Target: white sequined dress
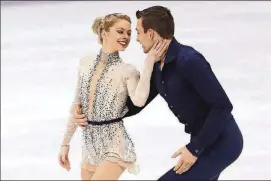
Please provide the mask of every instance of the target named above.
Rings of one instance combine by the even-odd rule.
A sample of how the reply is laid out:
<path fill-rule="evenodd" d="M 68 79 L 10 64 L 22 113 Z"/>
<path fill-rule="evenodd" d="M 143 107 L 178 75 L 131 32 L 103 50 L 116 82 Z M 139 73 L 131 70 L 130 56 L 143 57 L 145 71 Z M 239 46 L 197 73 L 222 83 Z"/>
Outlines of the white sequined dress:
<path fill-rule="evenodd" d="M 72 114 L 76 104 L 81 104 L 83 112 L 90 121 L 108 121 L 113 119 L 120 118 L 126 114 L 128 109 L 125 105 L 128 95 L 136 106 L 143 106 L 148 98 L 150 86 L 150 80 L 153 68 L 153 63 L 146 61 L 143 69 L 141 73 L 133 66 L 122 61 L 118 52 L 109 54 L 106 54 L 101 50 L 99 54 L 95 57 L 88 56 L 80 60 L 80 64 L 78 72 L 78 80 L 76 88 L 75 98 L 71 110 Z M 138 174 L 139 168 L 136 164 L 136 156 L 134 144 L 126 131 L 123 122 L 116 122 L 116 123 L 101 125 L 88 125 L 84 131 L 82 136 L 83 140 L 82 153 L 82 168 L 91 171 L 95 171 L 96 167 L 104 160 L 112 161 L 127 169 L 130 173 Z M 77 127 L 73 120 L 69 118 L 67 129 L 62 144 L 69 144 L 72 137 Z"/>

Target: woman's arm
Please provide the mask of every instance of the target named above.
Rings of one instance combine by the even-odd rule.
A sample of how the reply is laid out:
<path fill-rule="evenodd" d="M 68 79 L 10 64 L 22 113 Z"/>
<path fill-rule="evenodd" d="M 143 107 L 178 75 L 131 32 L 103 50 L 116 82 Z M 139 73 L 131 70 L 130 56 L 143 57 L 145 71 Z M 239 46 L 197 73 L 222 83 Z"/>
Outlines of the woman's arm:
<path fill-rule="evenodd" d="M 135 106 L 142 107 L 146 104 L 147 100 L 149 104 L 150 100 L 148 100 L 149 94 L 152 99 L 159 93 L 157 91 L 153 92 L 153 86 L 156 85 L 151 82 L 152 75 L 152 74 L 155 62 L 157 62 L 165 58 L 165 56 L 166 50 L 168 46 L 168 42 L 165 40 L 157 40 L 154 44 L 151 49 L 148 53 L 147 57 L 144 63 L 144 67 L 141 76 L 135 68 L 133 68 L 128 72 L 127 85 L 128 93 L 131 99 L 131 100 Z M 151 89 L 152 91 L 150 95 L 150 85 L 152 85 Z M 153 79 L 152 79 L 153 82 L 155 80 Z"/>
<path fill-rule="evenodd" d="M 62 145 L 69 145 L 72 138 L 78 126 L 73 120 L 73 115 L 77 105 L 81 104 L 80 101 L 79 97 L 80 83 L 80 69 L 82 60 L 80 60 L 80 63 L 77 72 L 77 81 L 75 89 L 75 92 L 73 102 L 71 106 L 70 111 L 68 122 L 66 128 L 62 142 Z"/>
<path fill-rule="evenodd" d="M 128 68 L 127 78 L 126 82 L 128 91 L 128 95 L 130 96 L 131 100 L 135 106 L 142 107 L 145 105 L 147 100 L 149 96 L 150 90 L 151 80 L 154 63 L 154 61 L 148 61 L 148 59 L 146 59 L 144 67 L 140 76 L 140 73 L 134 67 L 130 66 L 130 68 Z"/>

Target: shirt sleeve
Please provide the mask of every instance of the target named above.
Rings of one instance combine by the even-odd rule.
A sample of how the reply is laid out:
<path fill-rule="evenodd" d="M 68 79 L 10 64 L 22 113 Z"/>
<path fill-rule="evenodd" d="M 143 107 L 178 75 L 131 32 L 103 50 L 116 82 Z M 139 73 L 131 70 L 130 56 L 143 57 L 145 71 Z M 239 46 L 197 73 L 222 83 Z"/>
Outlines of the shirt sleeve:
<path fill-rule="evenodd" d="M 196 53 L 189 56 L 186 60 L 182 61 L 180 68 L 183 73 L 196 90 L 210 107 L 210 111 L 206 119 L 205 123 L 196 138 L 186 145 L 188 150 L 194 155 L 198 156 L 209 146 L 216 140 L 219 134 L 227 124 L 229 122 L 231 114 L 233 107 L 228 97 L 219 82 L 212 70 L 209 64 L 201 54 Z"/>

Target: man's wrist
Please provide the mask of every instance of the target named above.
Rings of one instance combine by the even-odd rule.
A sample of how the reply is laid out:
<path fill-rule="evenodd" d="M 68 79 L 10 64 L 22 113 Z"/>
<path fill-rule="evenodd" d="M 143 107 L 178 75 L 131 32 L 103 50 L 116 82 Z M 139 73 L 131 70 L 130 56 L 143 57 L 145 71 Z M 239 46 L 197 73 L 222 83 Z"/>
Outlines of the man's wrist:
<path fill-rule="evenodd" d="M 190 153 L 197 157 L 198 157 L 203 153 L 204 149 L 205 148 L 201 146 L 200 143 L 199 143 L 196 141 L 191 141 L 190 143 L 186 145 L 186 147 L 189 151 Z"/>

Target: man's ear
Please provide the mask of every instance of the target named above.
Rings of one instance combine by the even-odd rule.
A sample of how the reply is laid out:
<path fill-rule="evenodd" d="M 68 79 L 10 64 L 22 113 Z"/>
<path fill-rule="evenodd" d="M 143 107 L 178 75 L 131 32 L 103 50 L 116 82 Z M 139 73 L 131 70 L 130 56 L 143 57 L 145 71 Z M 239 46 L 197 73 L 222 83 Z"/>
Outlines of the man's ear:
<path fill-rule="evenodd" d="M 154 31 L 154 41 L 159 40 L 163 40 L 163 39 L 158 33 Z"/>
<path fill-rule="evenodd" d="M 147 32 L 150 39 L 154 39 L 155 35 L 155 33 L 153 29 L 148 29 Z"/>

